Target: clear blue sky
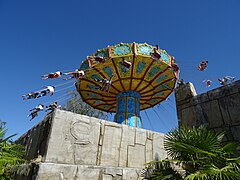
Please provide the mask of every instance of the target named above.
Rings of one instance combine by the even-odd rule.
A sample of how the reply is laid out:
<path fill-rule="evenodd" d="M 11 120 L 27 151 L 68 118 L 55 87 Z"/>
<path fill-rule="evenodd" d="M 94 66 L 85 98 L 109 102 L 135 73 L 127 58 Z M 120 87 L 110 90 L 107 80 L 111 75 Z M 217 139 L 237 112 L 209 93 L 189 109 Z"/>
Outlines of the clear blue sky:
<path fill-rule="evenodd" d="M 210 0 L 193 1 L 179 0 L 158 0 L 148 1 L 144 0 L 98 1 L 82 1 L 44 0 L 38 1 L 0 0 L 0 78 L 1 82 L 0 105 L 0 119 L 7 122 L 8 134 L 18 133 L 19 136 L 43 119 L 44 113 L 31 122 L 27 117 L 28 111 L 40 103 L 58 99 L 63 92 L 56 93 L 52 98 L 45 97 L 41 99 L 25 101 L 22 100 L 21 95 L 36 90 L 40 90 L 42 85 L 61 84 L 63 80 L 51 81 L 46 81 L 39 79 L 42 74 L 58 70 L 73 70 L 79 67 L 81 61 L 94 52 L 99 49 L 122 42 L 130 43 L 135 42 L 139 43 L 146 42 L 153 45 L 158 44 L 161 49 L 166 49 L 169 54 L 174 56 L 181 69 L 181 77 L 188 81 L 193 82 L 198 93 L 204 92 L 208 90 L 201 82 L 205 79 L 210 79 L 214 82 L 210 89 L 219 86 L 216 78 L 230 75 L 239 79 L 240 35 L 240 0 Z M 173 95 L 170 96 L 171 101 L 162 104 L 160 108 L 155 108 L 163 119 L 159 119 L 152 109 L 147 111 L 151 121 L 151 126 L 144 112 L 142 114 L 144 128 L 166 133 L 172 128 L 177 126 L 177 119 Z M 205 72 L 198 72 L 195 67 L 203 59 L 209 60 L 209 66 Z"/>

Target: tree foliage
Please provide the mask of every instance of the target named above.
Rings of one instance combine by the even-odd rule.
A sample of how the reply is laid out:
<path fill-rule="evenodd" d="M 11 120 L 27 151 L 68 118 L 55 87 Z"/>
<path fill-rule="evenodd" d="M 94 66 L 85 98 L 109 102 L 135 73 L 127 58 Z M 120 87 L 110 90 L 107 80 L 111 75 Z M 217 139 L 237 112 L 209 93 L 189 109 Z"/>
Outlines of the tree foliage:
<path fill-rule="evenodd" d="M 202 126 L 198 128 L 190 128 L 184 127 L 175 129 L 171 131 L 165 136 L 164 141 L 164 147 L 167 152 L 170 159 L 166 159 L 161 161 L 152 162 L 146 167 L 151 169 L 150 179 L 167 179 L 171 180 L 174 179 L 197 180 L 233 180 L 240 179 L 240 169 L 239 144 L 235 143 L 229 143 L 223 146 L 221 143 L 224 133 L 218 133 L 216 134 L 205 127 Z M 175 165 L 179 165 L 184 171 L 184 175 L 182 175 L 177 171 L 175 169 Z"/>
<path fill-rule="evenodd" d="M 12 179 L 12 169 L 16 166 L 24 162 L 23 155 L 24 157 L 24 150 L 22 146 L 11 141 L 11 138 L 17 134 L 10 135 L 12 136 L 5 137 L 6 132 L 5 125 L 6 124 L 1 121 L 0 122 L 0 179 L 3 180 L 7 180 Z"/>
<path fill-rule="evenodd" d="M 71 99 L 65 103 L 62 107 L 63 110 L 65 110 L 73 112 L 79 114 L 86 115 L 92 117 L 94 117 L 102 119 L 106 119 L 107 115 L 107 113 L 106 112 L 95 109 L 83 101 L 79 94 L 75 91 L 70 91 L 72 92 L 69 92 L 71 96 Z"/>

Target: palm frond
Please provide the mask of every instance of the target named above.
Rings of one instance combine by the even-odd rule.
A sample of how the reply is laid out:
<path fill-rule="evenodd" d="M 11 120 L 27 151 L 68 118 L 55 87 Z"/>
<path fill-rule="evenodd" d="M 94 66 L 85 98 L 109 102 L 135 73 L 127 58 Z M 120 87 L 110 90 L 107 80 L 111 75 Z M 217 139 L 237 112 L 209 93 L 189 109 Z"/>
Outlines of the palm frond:
<path fill-rule="evenodd" d="M 148 166 L 146 167 L 144 173 L 145 171 L 144 177 L 153 180 L 182 180 L 182 176 L 175 170 L 174 170 L 173 166 L 169 160 L 167 159 L 159 161 L 152 161 L 146 165 Z"/>
<path fill-rule="evenodd" d="M 0 139 L 1 137 L 0 146 L 0 175 L 1 179 L 11 179 L 11 174 L 12 176 L 11 169 L 15 166 L 25 162 L 24 158 L 23 160 L 24 153 L 24 149 L 21 145 L 13 143 L 10 139 L 17 134 L 14 134 L 5 138 L 4 138 L 6 131 L 5 129 L 1 128 L 0 131 Z"/>
<path fill-rule="evenodd" d="M 218 180 L 235 180 L 240 179 L 240 171 L 236 171 L 233 166 L 226 166 L 223 168 L 219 168 L 213 165 L 209 165 L 205 167 L 204 168 L 204 169 L 197 171 L 196 172 L 189 175 L 184 179 L 189 180 L 213 180 L 211 179 Z"/>
<path fill-rule="evenodd" d="M 222 136 L 223 138 L 223 133 L 215 134 L 204 127 L 199 127 L 201 128 L 178 128 L 171 131 L 165 136 L 164 142 L 164 146 L 169 156 L 173 158 L 177 158 L 188 159 L 190 160 L 195 159 L 199 156 L 206 156 L 204 155 L 213 156 L 217 156 L 217 152 L 221 146 L 220 147 Z"/>

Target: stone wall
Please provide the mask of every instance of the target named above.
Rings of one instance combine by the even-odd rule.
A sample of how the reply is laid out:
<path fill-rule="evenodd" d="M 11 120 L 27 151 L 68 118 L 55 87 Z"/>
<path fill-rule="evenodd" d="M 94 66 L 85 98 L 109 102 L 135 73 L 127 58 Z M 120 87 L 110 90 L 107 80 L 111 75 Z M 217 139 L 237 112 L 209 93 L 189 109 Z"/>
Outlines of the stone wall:
<path fill-rule="evenodd" d="M 98 179 L 104 180 L 113 179 L 141 179 L 140 172 L 147 162 L 152 160 L 163 159 L 167 156 L 163 148 L 163 134 L 142 129 L 132 127 L 98 119 L 61 110 L 57 110 L 52 116 L 47 116 L 42 122 L 27 133 L 22 136 L 18 141 L 25 145 L 28 150 L 26 154 L 26 159 L 36 158 L 37 164 L 28 176 L 34 177 L 37 179 Z M 42 151 L 38 149 L 45 149 Z"/>
<path fill-rule="evenodd" d="M 236 81 L 231 84 L 214 89 L 202 94 L 197 95 L 193 85 L 191 83 L 187 83 L 178 87 L 175 94 L 176 100 L 178 119 L 179 126 L 183 125 L 190 126 L 198 126 L 202 124 L 207 124 L 214 132 L 224 131 L 225 133 L 224 141 L 236 141 L 240 142 L 240 81 Z"/>
<path fill-rule="evenodd" d="M 16 142 L 16 143 L 21 144 L 25 147 L 25 159 L 27 160 L 31 160 L 37 158 L 40 154 L 40 156 L 44 156 L 46 154 L 48 137 L 50 132 L 52 119 L 52 114 L 48 114 L 42 121 L 27 132 L 20 137 Z"/>

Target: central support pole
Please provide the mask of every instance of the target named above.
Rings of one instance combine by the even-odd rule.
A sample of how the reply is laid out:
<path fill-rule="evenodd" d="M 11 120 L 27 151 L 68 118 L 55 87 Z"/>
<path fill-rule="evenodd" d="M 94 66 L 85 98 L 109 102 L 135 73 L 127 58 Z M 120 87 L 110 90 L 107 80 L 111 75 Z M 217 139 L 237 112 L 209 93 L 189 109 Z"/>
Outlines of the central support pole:
<path fill-rule="evenodd" d="M 119 123 L 120 124 L 124 124 L 135 127 L 139 127 L 140 128 L 142 123 L 141 122 L 140 111 L 139 107 L 140 95 L 138 92 L 134 91 L 126 91 L 121 93 L 120 93 L 116 96 L 117 100 L 116 109 L 115 122 Z"/>

